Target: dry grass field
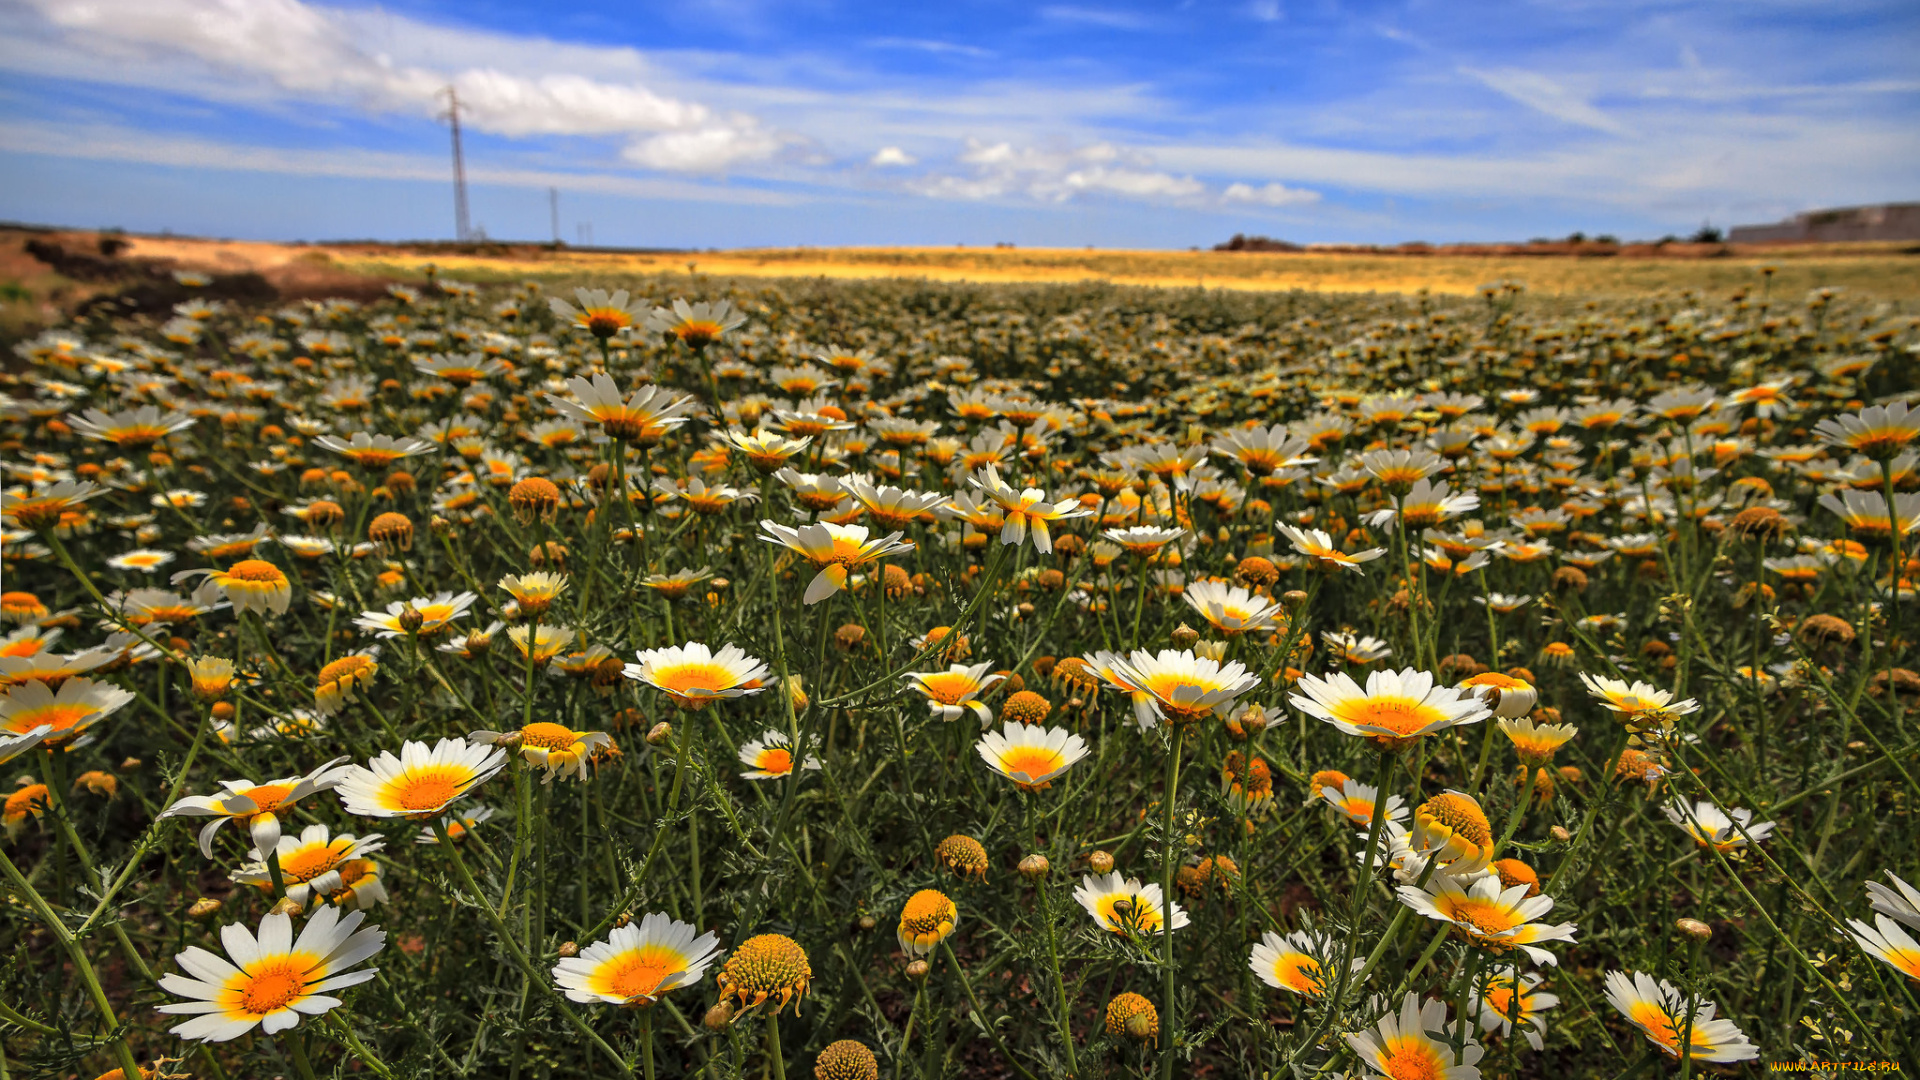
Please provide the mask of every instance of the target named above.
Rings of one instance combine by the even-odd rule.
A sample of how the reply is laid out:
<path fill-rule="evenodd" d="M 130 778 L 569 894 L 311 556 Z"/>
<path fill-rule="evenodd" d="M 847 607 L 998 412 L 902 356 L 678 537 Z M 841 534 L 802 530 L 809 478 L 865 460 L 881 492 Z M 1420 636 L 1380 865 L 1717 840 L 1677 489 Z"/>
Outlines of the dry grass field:
<path fill-rule="evenodd" d="M 1720 292 L 1755 283 L 1762 265 L 1777 266 L 1774 288 L 1790 296 L 1826 286 L 1891 300 L 1920 299 L 1920 257 L 1893 244 L 1738 250 L 1724 257 L 1569 257 L 1367 254 L 1339 252 L 1253 253 L 941 247 L 756 249 L 703 253 L 607 254 L 517 248 L 510 256 L 470 256 L 420 250 L 356 248 L 326 249 L 343 268 L 412 277 L 429 261 L 455 276 L 490 277 L 649 274 L 694 269 L 716 277 L 914 278 L 985 283 L 1073 283 L 1094 280 L 1119 285 L 1220 288 L 1261 291 L 1384 292 L 1471 295 L 1483 283 L 1516 279 L 1539 293 L 1620 296 L 1684 289 Z"/>

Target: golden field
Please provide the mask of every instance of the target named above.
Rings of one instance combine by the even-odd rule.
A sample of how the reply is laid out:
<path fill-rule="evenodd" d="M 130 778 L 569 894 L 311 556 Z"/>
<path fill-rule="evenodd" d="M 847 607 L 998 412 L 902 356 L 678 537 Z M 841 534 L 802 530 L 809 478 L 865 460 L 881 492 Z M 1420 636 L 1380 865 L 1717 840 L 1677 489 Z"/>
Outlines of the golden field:
<path fill-rule="evenodd" d="M 1717 293 L 1756 283 L 1762 266 L 1776 266 L 1773 289 L 1788 297 L 1826 286 L 1885 300 L 1920 299 L 1920 258 L 1911 245 L 1877 244 L 1730 247 L 1719 257 L 1481 255 L 1330 252 L 1268 253 L 1039 248 L 928 247 L 747 249 L 715 252 L 609 253 L 500 245 L 485 255 L 432 246 L 354 244 L 300 245 L 131 237 L 130 256 L 164 258 L 211 270 L 266 269 L 294 264 L 327 264 L 349 272 L 414 279 L 431 263 L 452 275 L 482 280 L 635 275 L 696 271 L 709 276 L 748 278 L 819 277 L 846 279 L 904 278 L 977 283 L 1071 283 L 1097 281 L 1118 285 L 1179 288 L 1193 286 L 1258 291 L 1389 292 L 1470 295 L 1483 283 L 1515 279 L 1536 292 L 1621 297 L 1684 289 Z"/>

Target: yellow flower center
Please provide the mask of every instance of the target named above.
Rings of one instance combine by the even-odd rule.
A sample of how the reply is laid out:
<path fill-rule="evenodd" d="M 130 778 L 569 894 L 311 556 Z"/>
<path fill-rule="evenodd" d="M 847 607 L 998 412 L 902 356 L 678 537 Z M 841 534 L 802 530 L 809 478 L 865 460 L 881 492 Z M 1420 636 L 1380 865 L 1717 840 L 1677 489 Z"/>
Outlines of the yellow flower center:
<path fill-rule="evenodd" d="M 92 706 L 80 703 L 56 703 L 34 710 L 17 712 L 9 718 L 8 729 L 17 733 L 23 733 L 45 725 L 51 725 L 55 732 L 66 731 L 96 711 Z"/>
<path fill-rule="evenodd" d="M 1470 897 L 1443 904 L 1443 908 L 1454 921 L 1469 924 L 1481 934 L 1499 934 L 1511 929 L 1520 922 L 1515 912 L 1504 906 L 1494 902 Z"/>
<path fill-rule="evenodd" d="M 1318 996 L 1321 992 L 1320 965 L 1310 957 L 1303 954 L 1284 954 L 1277 962 L 1274 969 L 1274 975 L 1282 984 L 1305 995 Z"/>
<path fill-rule="evenodd" d="M 567 727 L 557 724 L 545 722 L 539 722 L 525 726 L 520 733 L 523 746 L 554 750 L 562 750 L 570 747 L 578 740 L 578 736 Z"/>
<path fill-rule="evenodd" d="M 1484 846 L 1491 842 L 1491 825 L 1481 808 L 1470 797 L 1449 793 L 1441 793 L 1420 806 L 1419 813 L 1422 819 L 1430 823 L 1441 825 L 1477 845 Z"/>
<path fill-rule="evenodd" d="M 1010 775 L 1024 775 L 1030 778 L 1042 777 L 1063 767 L 1065 759 L 1059 752 L 1039 746 L 1015 746 L 1003 752 L 1000 757 L 1000 764 L 1003 771 Z"/>
<path fill-rule="evenodd" d="M 689 664 L 661 671 L 656 670 L 655 675 L 658 686 L 671 693 L 686 694 L 702 692 L 709 693 L 733 686 L 734 680 L 732 674 L 726 669 L 718 665 L 708 664 Z"/>
<path fill-rule="evenodd" d="M 387 801 L 391 806 L 402 810 L 428 812 L 439 809 L 459 795 L 470 774 L 462 765 L 427 766 L 419 772 L 409 773 L 392 780 L 387 792 Z"/>
<path fill-rule="evenodd" d="M 1335 709 L 1336 715 L 1350 723 L 1360 726 L 1383 728 L 1399 736 L 1409 736 L 1432 724 L 1446 719 L 1446 714 L 1420 700 L 1409 697 L 1375 697 L 1342 704 Z"/>
<path fill-rule="evenodd" d="M 606 962 L 596 974 L 606 993 L 623 998 L 653 995 L 665 978 L 683 967 L 682 959 L 676 951 L 662 945 L 644 945 L 621 954 Z"/>
<path fill-rule="evenodd" d="M 1404 1035 L 1396 1039 L 1389 1040 L 1383 1048 L 1376 1066 L 1391 1080 L 1440 1080 L 1447 1075 L 1448 1064 L 1438 1056 L 1430 1041 L 1418 1035 Z"/>
<path fill-rule="evenodd" d="M 305 968 L 292 958 L 281 958 L 267 962 L 243 977 L 245 981 L 239 989 L 237 1004 L 242 1011 L 257 1016 L 263 1016 L 275 1012 L 304 997 L 307 981 Z"/>
<path fill-rule="evenodd" d="M 342 844 L 338 839 L 328 845 L 304 848 L 280 860 L 283 877 L 294 882 L 307 882 L 337 867 L 346 848 L 350 843 Z"/>

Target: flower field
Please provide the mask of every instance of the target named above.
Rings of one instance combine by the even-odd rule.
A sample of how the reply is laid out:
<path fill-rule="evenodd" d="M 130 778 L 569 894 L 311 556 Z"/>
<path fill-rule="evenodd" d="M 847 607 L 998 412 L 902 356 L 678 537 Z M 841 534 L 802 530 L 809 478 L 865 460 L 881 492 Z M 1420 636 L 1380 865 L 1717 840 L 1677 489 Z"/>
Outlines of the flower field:
<path fill-rule="evenodd" d="M 95 313 L 22 343 L 1 387 L 0 761 L 5 763 L 0 1077 L 1022 1077 L 1567 1077 L 1757 1075 L 1767 1063 L 1920 1061 L 1919 673 L 1920 411 L 1912 411 L 1920 319 L 1901 305 L 1782 290 L 1760 272 L 1734 292 L 1549 299 L 1504 282 L 1463 298 L 663 277 L 485 288 L 434 276 L 378 300 L 262 308 L 189 300 L 164 319 Z"/>

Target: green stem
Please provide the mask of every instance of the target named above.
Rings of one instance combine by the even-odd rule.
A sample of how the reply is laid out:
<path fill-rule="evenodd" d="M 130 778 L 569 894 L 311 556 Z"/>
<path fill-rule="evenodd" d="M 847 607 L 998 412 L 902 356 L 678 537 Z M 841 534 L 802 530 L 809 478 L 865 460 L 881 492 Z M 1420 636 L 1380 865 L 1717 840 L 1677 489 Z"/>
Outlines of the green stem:
<path fill-rule="evenodd" d="M 1163 973 L 1160 1048 L 1162 1056 L 1160 1071 L 1163 1080 L 1170 1080 L 1174 1070 L 1173 1042 L 1175 1023 L 1176 970 L 1173 947 L 1173 884 L 1175 856 L 1180 847 L 1175 840 L 1175 813 L 1178 777 L 1185 730 L 1169 723 L 1170 745 L 1167 759 L 1163 797 L 1163 847 L 1161 865 L 1162 908 L 1160 930 Z"/>

